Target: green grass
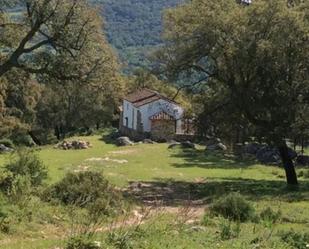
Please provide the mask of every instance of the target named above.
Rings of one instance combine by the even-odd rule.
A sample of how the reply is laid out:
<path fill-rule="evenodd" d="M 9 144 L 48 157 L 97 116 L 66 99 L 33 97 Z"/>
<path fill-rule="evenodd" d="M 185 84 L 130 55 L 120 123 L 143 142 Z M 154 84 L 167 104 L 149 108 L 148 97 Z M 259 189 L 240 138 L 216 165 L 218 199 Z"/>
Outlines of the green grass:
<path fill-rule="evenodd" d="M 66 151 L 55 149 L 51 146 L 41 147 L 36 151 L 49 170 L 48 184 L 52 184 L 62 178 L 66 172 L 86 169 L 102 171 L 105 176 L 115 185 L 119 187 L 127 187 L 131 181 L 135 181 L 151 183 L 154 189 L 170 185 L 175 194 L 190 190 L 193 197 L 201 198 L 207 203 L 230 192 L 239 192 L 253 203 L 258 212 L 268 206 L 282 211 L 282 222 L 274 227 L 276 231 L 292 229 L 299 231 L 309 231 L 309 179 L 300 178 L 300 186 L 299 191 L 290 191 L 286 188 L 284 172 L 282 168 L 271 166 L 263 166 L 249 160 L 239 160 L 231 155 L 213 154 L 205 153 L 204 148 L 199 146 L 197 151 L 179 149 L 169 150 L 167 144 L 155 144 L 151 145 L 141 144 L 133 146 L 120 148 L 112 144 L 107 144 L 97 136 L 74 138 L 89 141 L 94 147 L 87 150 Z M 221 241 L 217 239 L 218 226 L 206 228 L 207 232 L 190 232 L 178 231 L 174 233 L 165 233 L 163 227 L 167 225 L 162 221 L 157 228 L 140 238 L 134 238 L 135 243 L 143 243 L 142 238 L 149 244 L 147 248 L 252 248 L 248 243 L 249 238 L 254 239 L 256 228 L 260 234 L 267 233 L 263 227 L 248 223 L 242 225 L 242 232 L 239 239 L 234 239 L 230 241 Z M 37 231 L 32 234 L 31 229 L 27 233 L 21 232 L 22 235 L 0 236 L 0 240 L 10 242 L 0 243 L 0 248 L 52 248 L 60 245 L 59 238 L 53 232 L 47 231 L 46 238 L 38 235 L 40 229 L 47 229 L 43 223 L 36 227 Z M 266 245 L 271 246 L 262 248 L 288 248 L 278 242 L 278 237 Z M 0 155 L 0 165 L 5 165 L 10 159 L 11 155 Z M 181 197 L 179 202 L 172 203 L 172 205 L 181 205 Z M 33 221 L 34 227 L 40 221 Z M 20 228 L 26 230 L 27 226 Z"/>

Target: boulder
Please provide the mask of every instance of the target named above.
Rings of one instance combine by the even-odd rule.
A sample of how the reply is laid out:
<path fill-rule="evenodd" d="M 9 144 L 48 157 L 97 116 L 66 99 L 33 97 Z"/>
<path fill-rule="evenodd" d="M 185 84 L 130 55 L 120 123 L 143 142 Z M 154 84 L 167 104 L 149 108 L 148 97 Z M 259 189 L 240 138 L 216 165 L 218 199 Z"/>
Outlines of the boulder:
<path fill-rule="evenodd" d="M 130 137 L 120 137 L 116 139 L 116 144 L 119 146 L 131 146 L 135 144 L 128 138 Z"/>
<path fill-rule="evenodd" d="M 226 151 L 227 149 L 227 147 L 222 143 L 216 143 L 218 144 L 214 144 L 207 146 L 207 150 L 214 151 Z"/>
<path fill-rule="evenodd" d="M 299 155 L 296 159 L 296 164 L 302 166 L 309 166 L 309 156 L 307 155 Z"/>
<path fill-rule="evenodd" d="M 56 145 L 54 148 L 58 149 L 69 150 L 74 149 L 76 150 L 87 149 L 93 146 L 88 142 L 84 141 L 75 141 L 77 140 L 69 142 L 70 141 L 64 141 Z"/>
<path fill-rule="evenodd" d="M 184 141 L 186 142 L 182 142 L 181 145 L 183 148 L 194 149 L 196 148 L 194 143 L 193 143 L 189 141 Z"/>
<path fill-rule="evenodd" d="M 10 148 L 5 146 L 6 145 L 0 144 L 0 153 L 8 153 L 14 151 L 14 150 Z"/>
<path fill-rule="evenodd" d="M 281 161 L 280 155 L 278 151 L 278 150 L 268 146 L 264 146 L 264 147 L 257 151 L 256 156 L 257 159 L 260 163 L 265 164 L 279 164 Z"/>
<path fill-rule="evenodd" d="M 221 139 L 219 138 L 211 138 L 207 140 L 204 144 L 204 145 L 208 146 L 215 145 L 221 143 Z"/>
<path fill-rule="evenodd" d="M 278 149 L 273 147 L 268 146 L 264 146 L 259 150 L 257 151 L 256 156 L 257 160 L 261 163 L 266 164 L 280 164 L 281 162 L 281 157 Z M 297 154 L 293 149 L 289 148 L 288 147 L 288 151 L 290 159 L 294 160 L 297 156 Z"/>
<path fill-rule="evenodd" d="M 155 142 L 150 139 L 144 139 L 143 142 L 145 144 L 154 144 Z"/>
<path fill-rule="evenodd" d="M 266 145 L 264 145 L 257 143 L 248 143 L 250 144 L 246 144 L 243 148 L 242 151 L 243 149 L 243 153 L 247 154 L 256 155 L 259 150 L 265 146 Z"/>
<path fill-rule="evenodd" d="M 181 147 L 181 143 L 177 142 L 175 142 L 171 143 L 168 147 L 168 149 L 172 149 L 176 147 Z"/>

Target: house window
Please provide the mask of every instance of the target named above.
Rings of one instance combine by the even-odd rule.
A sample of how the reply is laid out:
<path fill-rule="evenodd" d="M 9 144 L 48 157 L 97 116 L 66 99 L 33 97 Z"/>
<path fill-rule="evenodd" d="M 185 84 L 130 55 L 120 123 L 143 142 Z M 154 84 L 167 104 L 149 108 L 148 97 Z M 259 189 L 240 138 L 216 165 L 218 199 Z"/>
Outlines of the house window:
<path fill-rule="evenodd" d="M 128 117 L 126 117 L 125 120 L 125 126 L 128 127 Z"/>

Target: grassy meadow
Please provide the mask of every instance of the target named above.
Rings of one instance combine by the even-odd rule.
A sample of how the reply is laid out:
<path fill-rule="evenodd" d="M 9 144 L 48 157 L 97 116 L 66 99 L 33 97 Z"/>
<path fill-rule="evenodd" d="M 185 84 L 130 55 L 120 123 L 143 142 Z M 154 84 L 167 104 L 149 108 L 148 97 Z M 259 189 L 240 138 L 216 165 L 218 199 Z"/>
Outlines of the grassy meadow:
<path fill-rule="evenodd" d="M 98 240 L 111 242 L 102 248 L 194 248 L 298 248 L 280 240 L 280 232 L 292 230 L 300 232 L 309 232 L 309 180 L 304 177 L 300 177 L 300 186 L 298 191 L 291 191 L 286 188 L 284 172 L 282 168 L 271 166 L 264 166 L 248 159 L 239 159 L 231 155 L 205 153 L 205 147 L 198 146 L 197 150 L 168 149 L 168 144 L 139 144 L 128 147 L 118 147 L 112 144 L 105 143 L 100 136 L 74 138 L 88 141 L 94 146 L 86 150 L 76 150 L 66 151 L 55 149 L 51 146 L 37 148 L 36 152 L 49 170 L 48 185 L 57 182 L 68 172 L 75 172 L 93 170 L 101 172 L 115 186 L 129 192 L 136 181 L 140 186 L 140 192 L 131 191 L 138 200 L 156 199 L 161 200 L 164 206 L 176 211 L 160 214 L 154 218 L 150 218 L 138 229 L 127 234 L 126 244 L 121 247 L 112 240 L 123 235 L 120 230 L 112 239 L 106 239 L 108 235 L 104 232 L 98 234 Z M 32 200 L 33 211 L 37 213 L 35 218 L 28 222 L 22 222 L 19 229 L 14 233 L 8 235 L 0 233 L 0 248 L 62 248 L 63 242 L 68 234 L 69 227 L 68 222 L 64 222 L 58 217 L 63 210 L 43 203 L 37 200 Z M 218 198 L 232 192 L 238 192 L 253 204 L 257 214 L 268 207 L 281 212 L 280 221 L 275 223 L 264 222 L 228 223 L 224 219 L 208 216 L 208 205 Z M 191 222 L 187 222 L 180 226 L 175 226 L 175 220 L 182 216 L 181 206 L 191 205 L 197 210 L 202 210 L 202 213 Z M 221 236 L 225 229 L 234 231 L 237 235 L 225 239 Z M 11 155 L 0 155 L 0 165 L 4 165 L 11 160 Z M 51 215 L 45 218 L 45 211 Z M 206 215 L 201 223 L 204 210 Z"/>

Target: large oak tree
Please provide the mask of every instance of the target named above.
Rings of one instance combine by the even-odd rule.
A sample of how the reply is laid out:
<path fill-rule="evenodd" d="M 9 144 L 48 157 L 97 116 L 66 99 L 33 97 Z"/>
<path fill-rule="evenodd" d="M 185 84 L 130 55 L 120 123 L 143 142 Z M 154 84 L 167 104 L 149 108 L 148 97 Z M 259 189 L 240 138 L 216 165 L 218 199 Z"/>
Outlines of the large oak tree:
<path fill-rule="evenodd" d="M 208 88 L 213 90 L 222 100 L 217 107 L 228 105 L 231 110 L 236 110 L 242 120 L 245 119 L 259 131 L 260 138 L 279 149 L 285 170 L 288 184 L 296 185 L 298 183 L 292 159 L 289 156 L 286 140 L 290 136 L 294 126 L 301 116 L 308 111 L 309 89 L 309 1 L 293 5 L 284 0 L 269 1 L 265 0 L 256 0 L 250 5 L 240 5 L 234 0 L 193 0 L 188 3 L 166 12 L 164 37 L 167 44 L 161 55 L 161 61 L 168 75 L 175 76 L 186 74 L 198 74 L 204 76 Z"/>

